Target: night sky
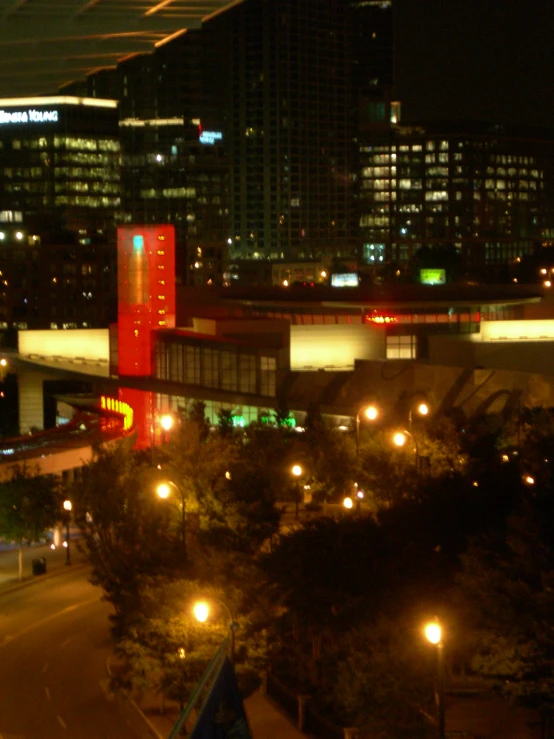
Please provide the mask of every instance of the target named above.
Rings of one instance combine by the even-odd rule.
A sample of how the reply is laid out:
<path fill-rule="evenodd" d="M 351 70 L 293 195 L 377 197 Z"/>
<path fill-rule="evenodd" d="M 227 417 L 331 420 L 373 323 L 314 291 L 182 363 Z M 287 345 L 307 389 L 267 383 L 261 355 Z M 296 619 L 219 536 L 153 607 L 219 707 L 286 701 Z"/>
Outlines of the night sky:
<path fill-rule="evenodd" d="M 431 120 L 458 120 L 554 127 L 554 0 L 396 0 L 397 97 L 403 102 L 402 117 L 404 122 Z"/>

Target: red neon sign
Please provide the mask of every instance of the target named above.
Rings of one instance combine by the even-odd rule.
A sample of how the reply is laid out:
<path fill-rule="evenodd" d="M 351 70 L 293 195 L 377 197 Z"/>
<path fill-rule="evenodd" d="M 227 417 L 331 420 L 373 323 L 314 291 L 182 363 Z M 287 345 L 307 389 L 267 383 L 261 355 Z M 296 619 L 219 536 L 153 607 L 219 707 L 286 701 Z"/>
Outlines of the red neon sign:
<path fill-rule="evenodd" d="M 371 312 L 373 313 L 368 313 L 364 314 L 364 322 L 379 325 L 385 325 L 397 322 L 398 318 L 393 315 L 376 311 Z"/>

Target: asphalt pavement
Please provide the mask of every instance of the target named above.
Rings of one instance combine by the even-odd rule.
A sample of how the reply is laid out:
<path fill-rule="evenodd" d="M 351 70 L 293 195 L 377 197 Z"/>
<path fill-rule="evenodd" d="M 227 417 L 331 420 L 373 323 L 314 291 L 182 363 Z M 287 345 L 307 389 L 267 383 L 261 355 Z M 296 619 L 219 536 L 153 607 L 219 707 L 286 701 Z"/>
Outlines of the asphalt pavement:
<path fill-rule="evenodd" d="M 65 734 L 77 739 L 92 737 L 144 738 L 166 739 L 178 716 L 178 707 L 167 702 L 162 713 L 159 697 L 145 695 L 139 703 L 117 700 L 107 692 L 109 677 L 106 667 L 110 664 L 108 623 L 109 605 L 101 602 L 101 592 L 88 583 L 85 559 L 73 541 L 70 545 L 71 566 L 66 565 L 67 555 L 64 547 L 35 546 L 23 548 L 23 580 L 18 579 L 18 549 L 0 550 L 0 682 L 4 686 L 0 694 L 0 738 L 35 739 Z M 300 739 L 304 737 L 271 700 L 257 691 L 244 702 L 253 739 Z M 33 575 L 33 560 L 43 558 L 46 562 L 46 573 Z"/>

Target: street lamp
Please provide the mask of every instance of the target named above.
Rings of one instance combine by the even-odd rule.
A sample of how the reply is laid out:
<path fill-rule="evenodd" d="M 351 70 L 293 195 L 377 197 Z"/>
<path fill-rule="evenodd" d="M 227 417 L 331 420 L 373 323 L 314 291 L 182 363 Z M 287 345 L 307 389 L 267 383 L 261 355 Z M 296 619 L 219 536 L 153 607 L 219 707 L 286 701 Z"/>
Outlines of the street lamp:
<path fill-rule="evenodd" d="M 393 442 L 399 447 L 403 447 L 406 442 L 406 438 L 409 437 L 412 441 L 414 445 L 415 449 L 415 460 L 416 468 L 418 467 L 419 459 L 419 453 L 417 441 L 411 432 L 405 429 L 395 433 L 393 437 Z"/>
<path fill-rule="evenodd" d="M 364 406 L 359 410 L 356 416 L 356 455 L 359 456 L 360 438 L 360 418 L 362 414 L 366 419 L 370 421 L 374 421 L 378 418 L 379 414 L 379 410 L 375 404 L 369 404 L 371 405 Z"/>
<path fill-rule="evenodd" d="M 215 597 L 210 600 L 213 600 L 222 606 L 223 606 L 226 611 L 229 618 L 230 646 L 230 659 L 233 664 L 235 660 L 235 632 L 238 625 L 234 619 L 229 606 L 223 601 Z M 193 613 L 195 617 L 200 623 L 204 623 L 208 618 L 210 614 L 210 604 L 206 601 L 197 601 L 193 607 Z"/>
<path fill-rule="evenodd" d="M 156 493 L 160 499 L 164 500 L 169 498 L 171 494 L 171 487 L 173 487 L 177 492 L 180 498 L 181 520 L 180 525 L 182 548 L 185 559 L 187 554 L 186 545 L 186 501 L 185 496 L 180 487 L 172 481 L 164 481 L 166 482 L 159 483 L 156 488 Z"/>
<path fill-rule="evenodd" d="M 429 642 L 437 647 L 437 682 L 438 682 L 436 694 L 437 716 L 437 733 L 438 739 L 445 739 L 445 720 L 444 697 L 444 647 L 442 639 L 442 629 L 438 620 L 425 624 L 424 631 L 425 636 Z"/>
<path fill-rule="evenodd" d="M 428 404 L 424 402 L 419 402 L 415 408 L 416 412 L 421 416 L 427 416 L 430 410 Z M 408 428 L 411 433 L 412 430 L 412 416 L 413 408 L 411 405 L 409 409 L 408 420 Z"/>
<path fill-rule="evenodd" d="M 300 498 L 299 484 L 298 479 L 295 483 L 295 516 L 297 520 L 299 516 L 299 496 Z M 302 475 L 304 471 L 301 465 L 295 463 L 291 468 L 291 472 L 294 477 L 298 478 Z"/>
<path fill-rule="evenodd" d="M 168 438 L 168 434 L 173 427 L 175 422 L 174 418 L 171 414 L 167 413 L 161 416 L 159 422 L 161 428 L 163 432 L 163 441 L 167 442 Z"/>
<path fill-rule="evenodd" d="M 63 503 L 63 507 L 66 512 L 66 540 L 65 544 L 66 548 L 66 565 L 71 565 L 70 552 L 70 519 L 72 508 L 72 504 L 71 500 L 67 499 Z"/>

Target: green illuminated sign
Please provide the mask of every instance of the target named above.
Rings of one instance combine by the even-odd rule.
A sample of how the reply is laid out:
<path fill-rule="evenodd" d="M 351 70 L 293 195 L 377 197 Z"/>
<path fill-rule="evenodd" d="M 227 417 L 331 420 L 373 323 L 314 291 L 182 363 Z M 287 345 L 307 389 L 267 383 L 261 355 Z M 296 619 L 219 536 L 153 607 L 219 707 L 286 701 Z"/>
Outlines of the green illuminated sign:
<path fill-rule="evenodd" d="M 445 269 L 420 269 L 420 280 L 421 284 L 430 285 L 441 285 L 446 283 L 446 276 Z"/>

